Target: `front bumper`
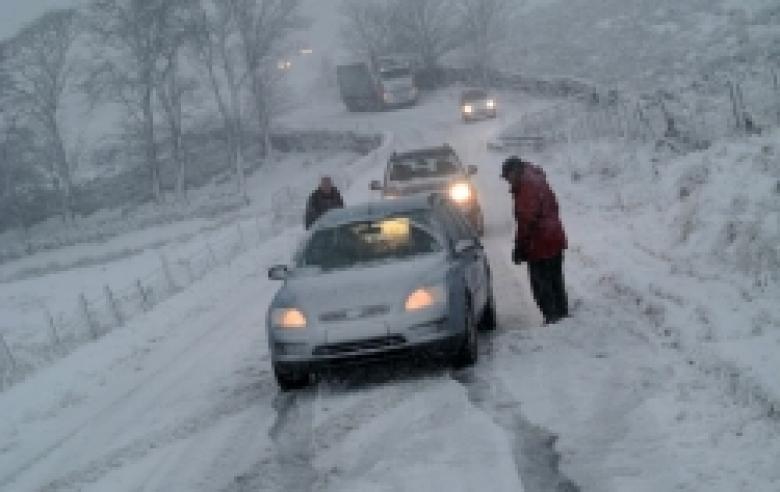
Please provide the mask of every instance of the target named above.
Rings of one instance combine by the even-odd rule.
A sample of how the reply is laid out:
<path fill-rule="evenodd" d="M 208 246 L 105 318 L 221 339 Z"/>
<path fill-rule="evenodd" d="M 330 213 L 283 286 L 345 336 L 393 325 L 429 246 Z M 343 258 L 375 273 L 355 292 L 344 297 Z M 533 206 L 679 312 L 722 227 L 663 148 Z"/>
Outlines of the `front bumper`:
<path fill-rule="evenodd" d="M 468 112 L 464 111 L 461 107 L 461 112 L 463 120 L 469 120 L 485 118 L 492 118 L 496 117 L 496 107 L 490 108 L 484 105 L 472 107 L 472 111 Z"/>
<path fill-rule="evenodd" d="M 284 367 L 288 370 L 315 370 L 322 367 L 373 361 L 419 354 L 434 355 L 438 353 L 450 353 L 463 336 L 452 327 L 448 318 L 440 317 L 436 319 L 424 321 L 397 330 L 388 330 L 387 334 L 329 342 L 312 343 L 308 341 L 275 339 L 271 343 L 271 352 L 273 363 L 278 367 Z"/>

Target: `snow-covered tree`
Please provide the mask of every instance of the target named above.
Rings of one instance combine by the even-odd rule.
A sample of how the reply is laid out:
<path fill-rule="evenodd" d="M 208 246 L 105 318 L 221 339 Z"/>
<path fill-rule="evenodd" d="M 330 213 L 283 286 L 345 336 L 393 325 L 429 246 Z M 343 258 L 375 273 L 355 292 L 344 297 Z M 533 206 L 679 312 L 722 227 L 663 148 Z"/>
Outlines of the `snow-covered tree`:
<path fill-rule="evenodd" d="M 61 116 L 64 100 L 74 81 L 74 68 L 72 48 L 78 33 L 77 18 L 75 10 L 53 10 L 43 15 L 28 25 L 8 43 L 5 49 L 7 86 L 5 100 L 15 108 L 16 116 L 24 119 L 41 137 L 39 146 L 43 152 L 44 160 L 51 164 L 49 171 L 61 193 L 63 219 L 72 218 L 72 167 L 66 147 Z"/>
<path fill-rule="evenodd" d="M 238 26 L 242 51 L 260 134 L 262 152 L 266 154 L 270 146 L 270 133 L 271 123 L 276 107 L 275 103 L 280 98 L 278 92 L 280 73 L 275 63 L 288 32 L 299 25 L 300 21 L 297 12 L 300 0 L 238 0 L 236 5 Z"/>
<path fill-rule="evenodd" d="M 395 0 L 398 32 L 401 40 L 399 44 L 408 52 L 415 53 L 420 59 L 425 69 L 432 70 L 437 68 L 441 57 L 462 44 L 463 39 L 459 24 L 457 6 L 453 0 Z"/>
<path fill-rule="evenodd" d="M 152 195 L 156 201 L 162 200 L 161 166 L 157 153 L 155 118 L 155 92 L 167 66 L 166 56 L 170 53 L 170 42 L 178 33 L 177 21 L 182 16 L 181 11 L 191 6 L 191 0 L 91 0 L 88 9 L 89 26 L 94 37 L 96 65 L 88 89 L 92 95 L 122 103 L 131 117 L 141 129 L 141 138 L 145 162 L 149 170 Z"/>
<path fill-rule="evenodd" d="M 367 57 L 373 57 L 383 53 L 396 50 L 398 42 L 398 26 L 395 18 L 397 7 L 395 3 L 382 0 L 344 0 L 341 5 L 341 11 L 346 21 L 341 30 L 341 34 L 347 46 L 353 51 Z"/>
<path fill-rule="evenodd" d="M 242 91 L 247 79 L 247 71 L 243 61 L 238 23 L 238 0 L 204 0 L 200 5 L 192 25 L 194 45 L 200 61 L 206 71 L 214 99 L 222 119 L 229 157 L 236 174 L 238 192 L 244 200 L 248 200 L 246 189 L 244 123 Z"/>
<path fill-rule="evenodd" d="M 458 0 L 462 27 L 463 45 L 470 59 L 470 64 L 484 79 L 487 75 L 488 70 L 493 67 L 502 44 L 512 35 L 511 26 L 517 6 L 516 0 Z"/>

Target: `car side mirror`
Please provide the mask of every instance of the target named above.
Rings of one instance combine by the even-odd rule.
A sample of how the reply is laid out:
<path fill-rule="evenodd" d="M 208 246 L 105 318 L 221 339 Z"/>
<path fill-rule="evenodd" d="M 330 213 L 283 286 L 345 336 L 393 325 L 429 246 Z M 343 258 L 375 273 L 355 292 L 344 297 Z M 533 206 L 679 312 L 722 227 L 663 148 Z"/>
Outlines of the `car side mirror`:
<path fill-rule="evenodd" d="M 468 165 L 467 168 L 467 174 L 471 176 L 477 174 L 478 170 L 477 166 L 473 165 Z"/>
<path fill-rule="evenodd" d="M 287 265 L 275 265 L 268 269 L 268 278 L 271 280 L 285 280 L 289 273 Z"/>
<path fill-rule="evenodd" d="M 383 187 L 380 181 L 378 180 L 372 180 L 370 183 L 370 190 L 375 191 L 382 191 Z"/>
<path fill-rule="evenodd" d="M 456 242 L 454 249 L 456 255 L 460 255 L 470 251 L 472 251 L 478 247 L 478 243 L 476 239 L 461 239 Z"/>

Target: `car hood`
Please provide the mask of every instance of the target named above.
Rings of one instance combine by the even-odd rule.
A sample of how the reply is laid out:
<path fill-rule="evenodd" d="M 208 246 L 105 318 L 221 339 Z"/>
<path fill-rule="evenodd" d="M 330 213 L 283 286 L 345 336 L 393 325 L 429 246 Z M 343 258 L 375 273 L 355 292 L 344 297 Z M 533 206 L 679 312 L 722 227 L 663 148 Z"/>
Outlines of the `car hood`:
<path fill-rule="evenodd" d="M 313 273 L 300 273 L 289 278 L 277 296 L 274 304 L 299 307 L 310 316 L 323 317 L 331 316 L 338 317 L 346 310 L 352 311 L 352 317 L 384 314 L 401 308 L 406 297 L 416 288 L 436 284 L 445 278 L 447 262 L 445 253 L 439 253 L 408 260 L 336 271 Z"/>
<path fill-rule="evenodd" d="M 388 191 L 394 194 L 409 195 L 419 193 L 439 191 L 447 191 L 448 187 L 454 182 L 459 181 L 465 181 L 464 177 L 456 175 L 440 178 L 431 178 L 411 180 L 407 183 L 395 182 L 391 183 Z"/>

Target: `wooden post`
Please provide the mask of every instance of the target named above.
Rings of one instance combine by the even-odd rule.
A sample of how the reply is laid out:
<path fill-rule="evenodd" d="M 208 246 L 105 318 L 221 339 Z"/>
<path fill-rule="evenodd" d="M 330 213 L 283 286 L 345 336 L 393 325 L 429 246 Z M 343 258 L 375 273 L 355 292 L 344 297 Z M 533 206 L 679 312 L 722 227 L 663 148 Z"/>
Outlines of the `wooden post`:
<path fill-rule="evenodd" d="M 195 282 L 194 274 L 192 269 L 191 260 L 188 258 L 179 260 L 179 262 L 185 269 L 187 276 L 188 284 L 191 284 Z"/>
<path fill-rule="evenodd" d="M 0 368 L 3 368 L 2 372 L 4 375 L 13 373 L 16 369 L 16 362 L 10 349 L 2 335 L 0 332 L 0 361 L 3 364 L 0 364 Z"/>
<path fill-rule="evenodd" d="M 167 287 L 169 292 L 175 292 L 178 288 L 173 277 L 170 267 L 169 263 L 165 254 L 161 252 L 160 255 L 161 266 Z"/>
<path fill-rule="evenodd" d="M 47 307 L 43 306 L 44 315 L 46 319 L 48 325 L 50 338 L 53 345 L 59 348 L 61 344 L 61 340 L 59 336 L 55 321 L 51 313 Z"/>
<path fill-rule="evenodd" d="M 117 302 L 113 293 L 107 283 L 104 287 L 104 292 L 106 299 L 107 306 L 109 310 L 113 315 L 116 326 L 122 326 L 124 323 L 124 318 L 120 310 Z"/>
<path fill-rule="evenodd" d="M 85 322 L 89 330 L 90 335 L 93 339 L 97 339 L 99 335 L 98 331 L 99 329 L 97 323 L 89 309 L 88 302 L 86 298 L 83 293 L 81 293 L 79 299 L 80 308 Z"/>
<path fill-rule="evenodd" d="M 210 261 L 212 268 L 216 267 L 217 263 L 217 261 L 215 253 L 210 243 L 207 243 L 207 248 L 209 256 Z"/>
<path fill-rule="evenodd" d="M 240 222 L 237 222 L 236 225 L 239 243 L 239 251 L 247 250 L 246 249 L 244 234 L 242 227 Z"/>
<path fill-rule="evenodd" d="M 144 311 L 148 311 L 149 307 L 148 291 L 143 287 L 140 279 L 136 279 L 136 287 L 138 291 L 141 307 Z"/>

